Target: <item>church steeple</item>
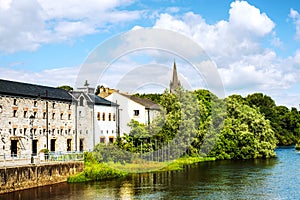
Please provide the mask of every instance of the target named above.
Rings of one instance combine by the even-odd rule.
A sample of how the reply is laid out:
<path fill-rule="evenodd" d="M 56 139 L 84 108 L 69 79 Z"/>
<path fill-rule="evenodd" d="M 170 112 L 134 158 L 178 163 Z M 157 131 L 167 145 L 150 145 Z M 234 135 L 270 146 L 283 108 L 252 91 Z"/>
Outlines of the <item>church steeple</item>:
<path fill-rule="evenodd" d="M 181 86 L 180 82 L 178 78 L 176 64 L 175 60 L 174 62 L 173 69 L 173 74 L 172 79 L 170 83 L 170 93 L 175 93 L 176 90 Z"/>

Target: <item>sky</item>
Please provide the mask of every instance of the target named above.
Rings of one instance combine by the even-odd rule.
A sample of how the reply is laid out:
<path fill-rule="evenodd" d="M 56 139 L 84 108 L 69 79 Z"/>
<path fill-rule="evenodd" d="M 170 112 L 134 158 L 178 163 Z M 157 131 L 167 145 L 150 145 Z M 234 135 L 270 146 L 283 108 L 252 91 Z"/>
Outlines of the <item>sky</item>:
<path fill-rule="evenodd" d="M 255 0 L 241 1 L 219 0 L 90 0 L 83 1 L 77 0 L 52 1 L 45 0 L 0 0 L 0 78 L 3 79 L 50 86 L 69 85 L 74 86 L 80 69 L 98 47 L 111 38 L 128 31 L 145 28 L 170 30 L 183 35 L 198 44 L 205 52 L 216 66 L 224 88 L 225 95 L 238 94 L 244 96 L 256 92 L 261 92 L 270 96 L 274 99 L 277 105 L 299 108 L 300 95 L 300 5 L 298 0 Z M 138 58 L 132 59 L 133 55 L 128 55 L 114 62 L 115 69 L 108 70 L 104 85 L 116 87 L 114 73 L 130 68 L 130 66 L 145 65 L 147 61 L 151 64 L 156 63 L 163 67 L 168 66 L 172 67 L 175 58 L 179 74 L 187 81 L 193 80 L 192 73 L 184 73 L 189 70 L 186 64 L 179 58 L 168 54 L 165 59 L 161 58 L 162 53 L 144 52 L 142 62 L 137 62 Z"/>

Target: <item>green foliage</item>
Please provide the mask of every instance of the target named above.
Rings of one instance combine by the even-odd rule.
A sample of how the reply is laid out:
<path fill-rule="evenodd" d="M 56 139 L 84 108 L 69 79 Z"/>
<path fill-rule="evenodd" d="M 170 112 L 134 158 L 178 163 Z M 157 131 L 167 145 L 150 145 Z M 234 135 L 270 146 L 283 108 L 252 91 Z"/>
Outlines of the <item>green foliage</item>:
<path fill-rule="evenodd" d="M 69 92 L 73 90 L 73 88 L 72 87 L 67 85 L 63 85 L 63 86 L 56 87 L 62 89 L 63 89 Z"/>
<path fill-rule="evenodd" d="M 134 94 L 134 96 L 141 98 L 149 99 L 150 100 L 158 104 L 160 103 L 160 100 L 161 94 L 142 94 L 136 93 L 138 94 Z"/>
<path fill-rule="evenodd" d="M 109 167 L 109 165 L 105 163 L 99 163 L 97 159 L 92 152 L 85 152 L 85 157 L 84 162 L 85 160 L 85 166 L 84 171 L 75 175 L 69 177 L 67 181 L 70 183 L 83 182 L 92 181 L 96 181 L 110 179 L 114 178 L 123 177 L 127 175 L 125 172 Z"/>
<path fill-rule="evenodd" d="M 261 93 L 256 93 L 246 96 L 246 100 L 251 107 L 258 108 L 260 112 L 264 115 L 267 120 L 269 120 L 273 130 L 279 142 L 278 145 L 288 145 L 295 144 L 300 138 L 300 115 L 296 108 L 292 108 L 291 110 L 284 106 L 277 106 L 272 98 L 268 96 Z"/>
<path fill-rule="evenodd" d="M 227 105 L 227 116 L 224 122 L 224 127 L 220 133 L 216 144 L 214 148 L 209 155 L 214 156 L 218 159 L 240 159 L 263 158 L 268 158 L 275 156 L 274 148 L 275 149 L 277 141 L 271 126 L 268 120 L 265 120 L 264 116 L 260 114 L 258 110 L 251 107 L 245 104 L 241 103 L 237 98 L 233 97 L 229 97 L 226 99 Z"/>

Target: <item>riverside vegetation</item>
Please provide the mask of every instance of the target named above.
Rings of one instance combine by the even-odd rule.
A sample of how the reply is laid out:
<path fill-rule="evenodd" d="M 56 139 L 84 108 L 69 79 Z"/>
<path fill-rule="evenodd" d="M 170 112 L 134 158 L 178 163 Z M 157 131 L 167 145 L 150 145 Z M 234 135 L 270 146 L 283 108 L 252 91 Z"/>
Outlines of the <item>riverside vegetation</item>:
<path fill-rule="evenodd" d="M 222 100 L 207 90 L 186 91 L 179 89 L 175 95 L 166 91 L 162 94 L 145 94 L 136 96 L 150 99 L 162 106 L 160 114 L 149 126 L 133 121 L 129 123 L 131 130 L 129 134 L 117 139 L 115 143 L 110 145 L 98 144 L 92 152 L 85 154 L 85 171 L 68 179 L 69 182 L 80 182 L 90 180 L 98 180 L 117 177 L 121 177 L 147 169 L 151 171 L 182 169 L 185 164 L 218 159 L 251 159 L 276 157 L 275 151 L 276 145 L 286 145 L 295 144 L 299 138 L 300 117 L 296 108 L 289 109 L 283 106 L 276 106 L 274 100 L 267 96 L 260 93 L 249 95 L 245 98 L 239 95 L 233 95 Z"/>

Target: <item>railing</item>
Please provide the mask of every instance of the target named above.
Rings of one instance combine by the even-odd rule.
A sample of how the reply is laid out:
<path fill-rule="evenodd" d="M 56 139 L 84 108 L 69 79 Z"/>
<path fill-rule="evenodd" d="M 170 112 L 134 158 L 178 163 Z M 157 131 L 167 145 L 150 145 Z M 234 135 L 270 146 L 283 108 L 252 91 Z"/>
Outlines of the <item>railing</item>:
<path fill-rule="evenodd" d="M 84 160 L 84 156 L 83 152 L 51 152 L 49 153 L 41 153 L 36 155 L 32 154 L 18 154 L 20 155 L 12 154 L 8 154 L 10 155 L 4 154 L 0 155 L 0 167 L 5 167 L 14 166 L 19 165 L 17 166 L 32 164 L 45 164 L 55 162 L 65 162 L 78 161 L 82 161 Z"/>

